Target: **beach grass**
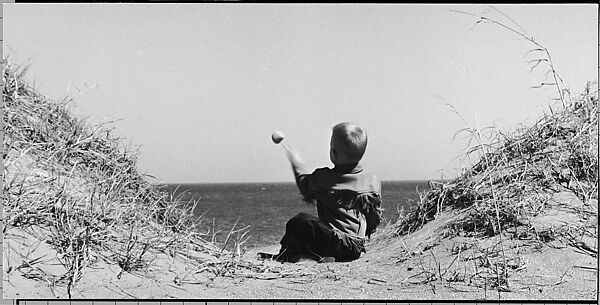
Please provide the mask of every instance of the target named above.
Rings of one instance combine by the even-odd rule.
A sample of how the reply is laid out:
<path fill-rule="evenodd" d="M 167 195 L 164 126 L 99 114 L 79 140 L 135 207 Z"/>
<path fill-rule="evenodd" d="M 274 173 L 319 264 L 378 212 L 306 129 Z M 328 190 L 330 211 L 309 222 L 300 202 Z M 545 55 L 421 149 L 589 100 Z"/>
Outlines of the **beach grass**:
<path fill-rule="evenodd" d="M 522 273 L 529 267 L 524 257 L 533 251 L 540 255 L 549 248 L 558 249 L 570 248 L 577 253 L 596 258 L 598 254 L 598 85 L 588 83 L 584 91 L 578 96 L 559 102 L 533 124 L 507 132 L 492 128 L 484 139 L 479 128 L 466 128 L 462 131 L 474 138 L 473 146 L 465 151 L 464 159 L 476 157 L 477 161 L 464 169 L 455 179 L 442 182 L 430 181 L 428 188 L 418 190 L 419 198 L 410 210 L 402 213 L 397 221 L 388 223 L 370 243 L 378 251 L 386 251 L 387 245 L 399 240 L 404 245 L 396 250 L 394 255 L 402 260 L 419 259 L 420 284 L 444 283 L 451 286 L 458 285 L 475 286 L 485 291 L 506 292 L 513 291 L 517 285 L 514 275 Z M 435 247 L 445 248 L 452 258 L 442 263 L 437 255 L 443 250 L 429 251 Z M 562 284 L 567 270 L 555 282 L 549 286 Z M 519 288 L 531 289 L 531 283 Z M 406 244 L 410 241 L 427 244 Z M 430 222 L 435 224 L 425 228 Z"/>
<path fill-rule="evenodd" d="M 478 162 L 466 169 L 455 179 L 447 183 L 430 182 L 429 190 L 419 192 L 421 199 L 414 211 L 402 218 L 395 225 L 398 234 L 406 234 L 415 230 L 434 217 L 446 207 L 470 208 L 469 216 L 452 225 L 452 234 L 462 233 L 478 236 L 492 236 L 498 234 L 501 229 L 521 225 L 542 212 L 549 195 L 546 191 L 557 191 L 564 189 L 571 191 L 584 202 L 593 202 L 598 200 L 598 106 L 597 93 L 589 83 L 585 92 L 578 98 L 568 103 L 565 108 L 558 107 L 551 113 L 546 114 L 531 126 L 524 126 L 512 132 L 496 131 L 491 142 L 487 144 L 478 143 L 467 151 L 467 155 L 481 151 Z M 467 130 L 479 137 L 476 130 Z M 595 212 L 590 204 L 588 213 Z"/>
<path fill-rule="evenodd" d="M 598 84 L 589 82 L 581 94 L 573 96 L 554 66 L 549 50 L 524 32 L 518 24 L 510 25 L 488 17 L 455 11 L 478 18 L 476 24 L 489 23 L 510 31 L 533 45 L 529 53 L 538 54 L 534 60 L 529 61 L 533 69 L 545 67 L 552 80 L 533 87 L 538 88 L 548 86 L 556 88 L 557 98 L 547 111 L 531 125 L 522 125 L 513 131 L 505 131 L 492 127 L 468 126 L 458 131 L 455 137 L 462 134 L 470 141 L 462 157 L 462 164 L 466 164 L 459 176 L 449 181 L 429 181 L 429 188 L 417 191 L 419 199 L 408 213 L 403 212 L 398 220 L 387 225 L 372 244 L 388 243 L 391 239 L 405 238 L 436 219 L 442 219 L 440 224 L 436 224 L 436 245 L 443 240 L 453 240 L 452 252 L 454 259 L 443 271 L 435 258 L 426 266 L 422 265 L 423 273 L 430 275 L 426 282 L 447 278 L 456 281 L 467 282 L 487 290 L 510 291 L 509 277 L 527 267 L 522 258 L 523 251 L 533 243 L 536 250 L 555 242 L 575 248 L 580 253 L 597 258 L 598 193 Z M 406 247 L 400 251 L 410 258 L 411 251 Z M 451 104 L 450 109 L 460 116 Z M 461 270 L 461 255 L 464 262 Z"/>
<path fill-rule="evenodd" d="M 27 69 L 8 63 L 3 72 L 5 83 L 3 94 L 4 109 L 3 116 L 4 183 L 3 187 L 4 223 L 5 240 L 13 238 L 13 232 L 27 231 L 39 238 L 40 242 L 49 244 L 57 253 L 57 258 L 63 268 L 60 272 L 50 272 L 39 267 L 42 260 L 31 260 L 28 255 L 5 247 L 5 256 L 22 255 L 23 264 L 10 267 L 9 272 L 20 272 L 26 276 L 55 285 L 66 285 L 69 295 L 88 267 L 101 260 L 120 267 L 122 272 L 144 272 L 158 252 L 183 259 L 217 275 L 239 267 L 231 262 L 238 261 L 241 255 L 239 250 L 246 237 L 244 228 L 232 228 L 227 243 L 222 245 L 215 242 L 209 225 L 204 223 L 204 218 L 192 215 L 198 202 L 186 202 L 149 181 L 149 176 L 140 173 L 136 167 L 137 149 L 123 145 L 123 139 L 115 135 L 112 123 L 93 124 L 73 114 L 69 107 L 72 100 L 53 101 L 41 94 L 25 80 Z"/>

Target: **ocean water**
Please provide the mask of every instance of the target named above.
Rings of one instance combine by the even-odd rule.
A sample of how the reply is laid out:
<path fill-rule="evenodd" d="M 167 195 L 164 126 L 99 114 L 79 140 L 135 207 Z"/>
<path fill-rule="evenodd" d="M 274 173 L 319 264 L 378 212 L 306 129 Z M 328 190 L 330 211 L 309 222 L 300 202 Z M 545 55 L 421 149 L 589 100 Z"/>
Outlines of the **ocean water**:
<path fill-rule="evenodd" d="M 247 248 L 267 246 L 278 244 L 285 231 L 285 222 L 302 211 L 317 216 L 316 206 L 303 202 L 295 183 L 291 182 L 283 183 L 246 183 L 224 184 L 167 184 L 165 189 L 182 196 L 182 200 L 186 201 L 191 199 L 200 200 L 194 212 L 196 216 L 204 218 L 203 224 L 207 226 L 212 230 L 221 232 L 217 234 L 217 239 L 223 241 L 234 224 L 238 221 L 236 228 L 240 228 L 250 225 L 249 240 L 244 244 Z M 396 221 L 401 207 L 409 211 L 419 197 L 416 191 L 416 187 L 427 187 L 427 181 L 383 181 L 382 186 L 382 195 L 385 221 Z"/>

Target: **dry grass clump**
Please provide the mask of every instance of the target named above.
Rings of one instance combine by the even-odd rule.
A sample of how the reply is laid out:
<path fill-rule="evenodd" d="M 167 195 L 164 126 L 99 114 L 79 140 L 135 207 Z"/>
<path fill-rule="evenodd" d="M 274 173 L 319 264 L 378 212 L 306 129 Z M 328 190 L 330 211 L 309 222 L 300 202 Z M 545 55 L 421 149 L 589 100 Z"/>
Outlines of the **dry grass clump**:
<path fill-rule="evenodd" d="M 8 64 L 3 72 L 5 85 L 3 93 L 4 109 L 3 115 L 4 133 L 3 145 L 4 177 L 3 191 L 5 240 L 13 238 L 10 232 L 28 230 L 52 246 L 65 270 L 64 274 L 50 274 L 32 266 L 40 260 L 21 265 L 22 272 L 37 270 L 33 273 L 27 272 L 30 276 L 58 285 L 65 284 L 69 293 L 88 267 L 99 259 L 120 266 L 123 272 L 144 271 L 157 252 L 182 257 L 200 266 L 207 265 L 206 255 L 216 259 L 209 264 L 215 268 L 203 268 L 222 275 L 228 272 L 224 269 L 237 267 L 235 255 L 210 241 L 207 229 L 193 213 L 196 203 L 183 202 L 148 182 L 136 167 L 136 151 L 121 144 L 122 139 L 113 135 L 112 128 L 106 124 L 92 125 L 70 113 L 68 106 L 69 100 L 55 102 L 40 94 L 24 80 L 26 69 L 15 68 Z M 10 250 L 5 248 L 5 255 L 17 255 Z"/>
<path fill-rule="evenodd" d="M 500 292 L 532 288 L 522 279 L 511 275 L 525 272 L 528 264 L 523 258 L 524 254 L 541 252 L 549 248 L 563 249 L 569 246 L 575 252 L 597 258 L 598 244 L 598 90 L 589 83 L 584 92 L 577 97 L 562 102 L 530 126 L 523 126 L 509 133 L 490 128 L 489 142 L 485 142 L 481 129 L 464 129 L 477 143 L 465 153 L 465 159 L 471 154 L 479 153 L 477 162 L 462 172 L 457 178 L 447 182 L 431 182 L 428 190 L 417 190 L 420 198 L 411 211 L 383 229 L 372 245 L 380 248 L 394 238 L 405 246 L 394 253 L 404 261 L 416 261 L 419 272 L 411 275 L 403 283 L 432 285 L 434 281 L 453 289 L 462 286 L 468 291 L 474 287 L 481 288 L 487 296 L 488 290 L 496 290 L 500 299 Z M 547 286 L 562 284 L 567 271 L 556 280 Z M 428 222 L 433 222 L 425 230 L 419 230 Z M 406 247 L 404 240 L 417 242 Z M 439 251 L 428 251 L 438 246 Z"/>
<path fill-rule="evenodd" d="M 598 92 L 588 84 L 586 90 L 578 97 L 568 101 L 565 106 L 546 114 L 530 127 L 524 126 L 513 132 L 507 133 L 496 130 L 493 134 L 491 143 L 485 144 L 481 140 L 466 153 L 481 152 L 478 162 L 455 179 L 447 183 L 430 182 L 430 189 L 419 193 L 420 199 L 414 211 L 399 220 L 395 226 L 396 234 L 406 234 L 414 231 L 433 218 L 446 207 L 463 209 L 464 217 L 450 224 L 452 235 L 479 236 L 493 236 L 506 229 L 528 225 L 530 219 L 544 212 L 553 193 L 563 190 L 571 191 L 586 204 L 581 213 L 589 214 L 597 211 L 598 189 Z M 474 129 L 464 129 L 473 136 L 479 138 L 480 132 Z"/>

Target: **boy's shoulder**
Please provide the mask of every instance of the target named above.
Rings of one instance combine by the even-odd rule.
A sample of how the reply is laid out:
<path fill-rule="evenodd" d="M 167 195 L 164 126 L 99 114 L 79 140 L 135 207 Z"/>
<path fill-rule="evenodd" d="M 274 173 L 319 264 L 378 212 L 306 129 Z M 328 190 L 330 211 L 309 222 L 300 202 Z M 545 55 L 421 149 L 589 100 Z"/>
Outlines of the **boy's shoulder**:
<path fill-rule="evenodd" d="M 322 168 L 318 168 L 313 171 L 313 175 L 319 175 L 328 174 L 334 171 L 332 170 L 334 169 L 327 167 L 320 167 Z"/>
<path fill-rule="evenodd" d="M 345 184 L 349 183 L 355 186 L 356 189 L 365 191 L 370 190 L 379 193 L 381 192 L 381 182 L 377 176 L 362 168 L 357 173 L 341 173 L 329 167 L 323 167 L 315 169 L 312 175 L 316 184 L 330 187 L 339 183 Z"/>
<path fill-rule="evenodd" d="M 335 173 L 332 168 L 326 167 L 321 167 L 323 168 L 318 168 L 314 170 L 311 176 L 316 181 L 326 181 L 334 179 L 339 175 Z"/>
<path fill-rule="evenodd" d="M 362 168 L 360 172 L 357 174 L 357 179 L 361 182 L 357 183 L 362 186 L 359 187 L 364 191 L 372 191 L 381 194 L 381 183 L 378 177 L 369 171 L 363 168 Z"/>
<path fill-rule="evenodd" d="M 312 174 L 313 176 L 334 175 L 340 176 L 346 174 L 353 174 L 359 176 L 371 177 L 374 179 L 378 180 L 377 176 L 373 174 L 369 171 L 361 167 L 354 171 L 347 173 L 343 173 L 339 172 L 334 168 L 325 167 L 321 167 L 314 170 Z"/>
<path fill-rule="evenodd" d="M 365 171 L 363 171 L 363 177 L 365 185 L 364 189 L 373 191 L 379 194 L 381 194 L 381 182 L 377 176 L 369 172 Z"/>

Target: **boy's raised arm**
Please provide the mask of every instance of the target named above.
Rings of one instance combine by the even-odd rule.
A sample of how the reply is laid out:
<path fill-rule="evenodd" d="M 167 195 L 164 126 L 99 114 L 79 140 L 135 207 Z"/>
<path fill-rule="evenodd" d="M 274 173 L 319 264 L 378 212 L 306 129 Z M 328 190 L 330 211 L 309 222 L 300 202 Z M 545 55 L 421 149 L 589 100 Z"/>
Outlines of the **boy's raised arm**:
<path fill-rule="evenodd" d="M 298 153 L 290 146 L 286 143 L 282 141 L 281 145 L 285 148 L 288 160 L 290 161 L 294 175 L 296 183 L 305 201 L 312 202 L 312 197 L 310 193 L 310 177 L 311 173 L 308 167 L 304 163 L 301 159 Z"/>

